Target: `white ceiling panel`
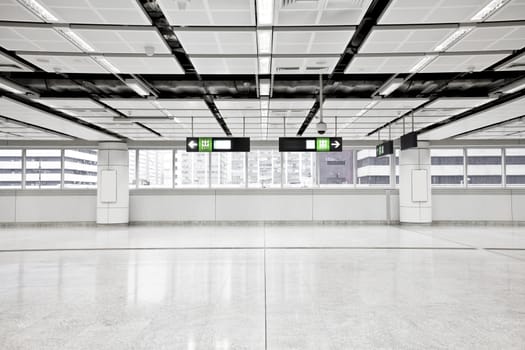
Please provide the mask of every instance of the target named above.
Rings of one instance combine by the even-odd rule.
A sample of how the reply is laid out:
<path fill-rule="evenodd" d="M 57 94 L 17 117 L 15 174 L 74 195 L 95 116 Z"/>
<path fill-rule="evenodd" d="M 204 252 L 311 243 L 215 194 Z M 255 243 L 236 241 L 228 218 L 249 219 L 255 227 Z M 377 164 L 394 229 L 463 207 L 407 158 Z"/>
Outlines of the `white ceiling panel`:
<path fill-rule="evenodd" d="M 516 50 L 525 46 L 525 26 L 489 26 L 487 27 L 479 27 L 475 28 L 467 34 L 446 51 L 475 51 L 498 50 Z"/>
<path fill-rule="evenodd" d="M 79 48 L 66 39 L 51 27 L 33 26 L 11 26 L 5 25 L 0 25 L 0 46 L 12 51 L 27 51 L 50 52 L 80 52 Z"/>
<path fill-rule="evenodd" d="M 185 110 L 169 110 L 172 115 L 176 117 L 184 117 L 205 118 L 214 118 L 213 114 L 212 113 L 209 109 L 205 110 L 201 109 L 195 110 L 189 110 L 183 109 Z"/>
<path fill-rule="evenodd" d="M 393 52 L 400 53 L 404 52 L 409 53 L 413 52 L 417 53 L 430 52 L 457 29 L 454 25 L 449 28 L 429 28 L 409 29 L 402 27 L 390 28 L 392 27 L 377 27 L 373 29 L 368 37 L 359 50 L 360 53 L 391 53 Z"/>
<path fill-rule="evenodd" d="M 416 23 L 424 24 L 431 23 L 452 23 L 469 22 L 472 17 L 480 10 L 492 0 L 392 0 L 377 23 L 382 24 L 393 24 Z"/>
<path fill-rule="evenodd" d="M 495 99 L 493 98 L 483 98 L 440 98 L 432 102 L 425 106 L 425 109 L 470 109 L 489 102 Z"/>
<path fill-rule="evenodd" d="M 230 118 L 240 118 L 242 119 L 243 117 L 252 119 L 261 117 L 261 111 L 259 110 L 233 110 L 221 109 L 220 112 L 221 114 L 225 119 Z M 251 119 L 247 119 L 247 121 L 249 120 Z"/>
<path fill-rule="evenodd" d="M 91 28 L 80 26 L 72 26 L 71 28 L 74 32 L 91 46 L 97 53 L 132 53 L 145 54 L 148 47 L 153 48 L 154 54 L 168 54 L 172 52 L 157 30 L 151 27 L 139 29 L 122 26 L 122 27 Z"/>
<path fill-rule="evenodd" d="M 260 100 L 256 99 L 215 99 L 215 103 L 219 110 L 247 110 L 260 109 Z"/>
<path fill-rule="evenodd" d="M 200 30 L 196 31 L 186 30 L 184 31 L 174 31 L 177 37 L 188 54 L 210 54 L 214 55 L 233 54 L 257 54 L 257 49 L 255 30 L 233 31 L 204 31 Z"/>
<path fill-rule="evenodd" d="M 155 109 L 149 109 L 145 110 L 141 109 L 119 109 L 119 111 L 127 116 L 136 118 L 149 117 L 166 117 L 166 116 L 161 110 Z"/>
<path fill-rule="evenodd" d="M 506 54 L 477 54 L 473 55 L 469 54 L 452 54 L 450 55 L 441 55 L 432 61 L 419 72 L 425 73 L 448 72 L 480 71 L 488 67 L 499 61 L 507 56 Z"/>
<path fill-rule="evenodd" d="M 424 103 L 429 100 L 422 98 L 387 98 L 385 99 L 378 100 L 378 103 L 374 107 L 374 109 L 400 109 L 409 110 L 414 108 Z"/>
<path fill-rule="evenodd" d="M 429 131 L 421 135 L 421 139 L 428 140 L 437 140 L 446 139 L 454 136 L 463 133 L 493 124 L 501 122 L 524 115 L 525 105 L 525 97 L 520 98 L 494 107 L 458 120 Z"/>
<path fill-rule="evenodd" d="M 32 71 L 34 70 L 30 67 L 17 60 L 16 60 L 1 52 L 0 53 L 0 71 L 7 71 L 11 72 L 24 71 Z"/>
<path fill-rule="evenodd" d="M 272 71 L 276 74 L 310 74 L 331 73 L 339 60 L 339 56 L 329 57 L 296 57 L 292 58 L 286 57 L 272 57 Z"/>
<path fill-rule="evenodd" d="M 276 25 L 287 26 L 292 25 L 305 25 L 309 26 L 320 25 L 358 25 L 370 4 L 372 0 L 321 0 L 317 1 L 275 1 L 275 21 Z"/>
<path fill-rule="evenodd" d="M 23 6 L 16 0 L 2 0 L 0 3 L 0 20 L 5 21 L 35 22 L 42 22 L 42 20 L 33 14 Z"/>
<path fill-rule="evenodd" d="M 104 140 L 119 140 L 111 136 L 52 114 L 47 113 L 17 101 L 4 97 L 0 97 L 0 114 L 15 120 L 34 125 L 46 128 L 85 140 L 101 141 Z"/>
<path fill-rule="evenodd" d="M 156 107 L 152 104 L 150 100 L 135 98 L 110 98 L 106 99 L 101 99 L 100 101 L 105 104 L 116 109 L 156 109 Z"/>
<path fill-rule="evenodd" d="M 492 15 L 488 19 L 487 21 L 514 21 L 523 20 L 525 11 L 525 0 L 512 0 L 506 4 Z"/>
<path fill-rule="evenodd" d="M 167 18 L 170 24 L 174 26 L 207 26 L 211 25 L 218 26 L 248 26 L 255 25 L 255 2 L 243 0 L 202 0 L 182 1 L 178 2 L 170 0 L 158 0 L 161 9 Z"/>
<path fill-rule="evenodd" d="M 506 70 L 504 71 L 510 70 L 514 71 L 515 70 L 525 70 L 525 54 L 521 54 L 508 62 L 496 70 Z"/>
<path fill-rule="evenodd" d="M 39 0 L 39 2 L 57 18 L 59 22 L 66 23 L 101 24 L 151 25 L 150 20 L 136 0 L 113 0 L 109 1 L 97 0 Z"/>
<path fill-rule="evenodd" d="M 346 74 L 375 73 L 408 73 L 425 55 L 414 55 L 392 56 L 385 55 L 375 56 L 371 56 L 355 55 L 345 71 Z"/>
<path fill-rule="evenodd" d="M 87 98 L 40 98 L 35 100 L 37 102 L 48 106 L 53 108 L 60 109 L 99 109 L 104 107 L 95 101 L 91 99 Z"/>
<path fill-rule="evenodd" d="M 311 99 L 287 99 L 281 98 L 283 99 L 270 99 L 270 109 L 274 110 L 278 109 L 283 110 L 309 110 L 314 104 L 315 100 Z"/>
<path fill-rule="evenodd" d="M 59 55 L 41 54 L 22 52 L 24 53 L 19 53 L 20 57 L 48 72 L 79 73 L 107 73 L 107 70 L 99 65 L 87 55 Z"/>
<path fill-rule="evenodd" d="M 174 56 L 162 57 L 157 56 L 147 57 L 148 56 L 140 57 L 126 57 L 105 55 L 104 57 L 115 67 L 122 73 L 137 74 L 184 74 L 184 71 Z"/>
<path fill-rule="evenodd" d="M 337 30 L 309 31 L 296 31 L 274 30 L 273 37 L 273 54 L 342 54 L 355 31 L 353 30 Z"/>
<path fill-rule="evenodd" d="M 207 105 L 204 100 L 200 99 L 160 99 L 158 101 L 162 107 L 168 109 L 173 110 L 178 109 L 182 109 L 195 110 L 193 109 L 209 110 Z"/>
<path fill-rule="evenodd" d="M 200 57 L 190 57 L 191 60 L 199 74 L 256 74 L 258 71 L 257 62 L 257 58 L 253 57 L 243 58 L 217 57 L 208 57 L 204 58 Z"/>
<path fill-rule="evenodd" d="M 324 102 L 323 107 L 325 109 L 354 109 L 359 110 L 365 108 L 369 103 L 373 101 L 372 99 L 346 99 L 348 98 L 341 99 L 334 98 L 330 99 L 326 99 Z"/>

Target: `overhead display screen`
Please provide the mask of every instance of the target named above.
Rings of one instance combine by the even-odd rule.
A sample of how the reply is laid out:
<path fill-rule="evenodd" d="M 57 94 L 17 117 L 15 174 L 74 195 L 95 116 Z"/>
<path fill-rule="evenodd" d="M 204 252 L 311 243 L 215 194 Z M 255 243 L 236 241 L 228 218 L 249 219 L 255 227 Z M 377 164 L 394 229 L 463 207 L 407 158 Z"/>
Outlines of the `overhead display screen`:
<path fill-rule="evenodd" d="M 341 137 L 316 137 L 309 138 L 295 137 L 280 137 L 279 140 L 279 151 L 282 152 L 338 152 L 342 151 L 342 142 L 343 142 Z"/>
<path fill-rule="evenodd" d="M 246 137 L 229 138 L 227 137 L 190 137 L 186 139 L 186 151 L 189 152 L 250 152 L 250 138 Z"/>

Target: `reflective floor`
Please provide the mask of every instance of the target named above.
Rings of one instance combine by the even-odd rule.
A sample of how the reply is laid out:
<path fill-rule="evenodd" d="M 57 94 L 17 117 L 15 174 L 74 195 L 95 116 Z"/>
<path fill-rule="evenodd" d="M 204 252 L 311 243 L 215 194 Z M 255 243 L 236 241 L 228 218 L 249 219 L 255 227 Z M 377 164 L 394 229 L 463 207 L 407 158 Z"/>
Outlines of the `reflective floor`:
<path fill-rule="evenodd" d="M 525 349 L 525 227 L 423 226 L 306 226 L 246 225 L 241 226 L 144 226 L 140 227 L 0 228 L 0 349 Z"/>

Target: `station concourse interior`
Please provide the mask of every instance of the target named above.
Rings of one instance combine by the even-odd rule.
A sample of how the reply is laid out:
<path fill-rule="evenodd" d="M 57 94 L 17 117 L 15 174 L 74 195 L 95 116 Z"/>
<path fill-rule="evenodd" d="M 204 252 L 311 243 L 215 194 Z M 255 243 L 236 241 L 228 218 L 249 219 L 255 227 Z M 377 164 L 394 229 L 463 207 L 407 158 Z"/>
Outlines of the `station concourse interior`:
<path fill-rule="evenodd" d="M 0 349 L 302 349 L 525 349 L 525 0 L 0 0 Z"/>

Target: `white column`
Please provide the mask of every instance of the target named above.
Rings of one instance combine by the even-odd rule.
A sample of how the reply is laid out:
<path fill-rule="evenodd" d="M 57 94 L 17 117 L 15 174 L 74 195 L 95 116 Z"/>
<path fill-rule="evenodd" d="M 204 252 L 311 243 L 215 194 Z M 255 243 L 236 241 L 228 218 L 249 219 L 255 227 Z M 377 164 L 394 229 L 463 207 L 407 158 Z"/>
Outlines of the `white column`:
<path fill-rule="evenodd" d="M 99 144 L 98 155 L 97 201 L 97 224 L 120 224 L 129 222 L 129 182 L 128 161 L 129 161 L 127 144 L 116 142 L 104 142 Z"/>
<path fill-rule="evenodd" d="M 400 176 L 399 190 L 400 208 L 400 222 L 405 223 L 432 223 L 431 172 L 430 151 L 428 142 L 418 142 L 418 148 L 407 149 L 400 152 L 399 166 Z"/>

